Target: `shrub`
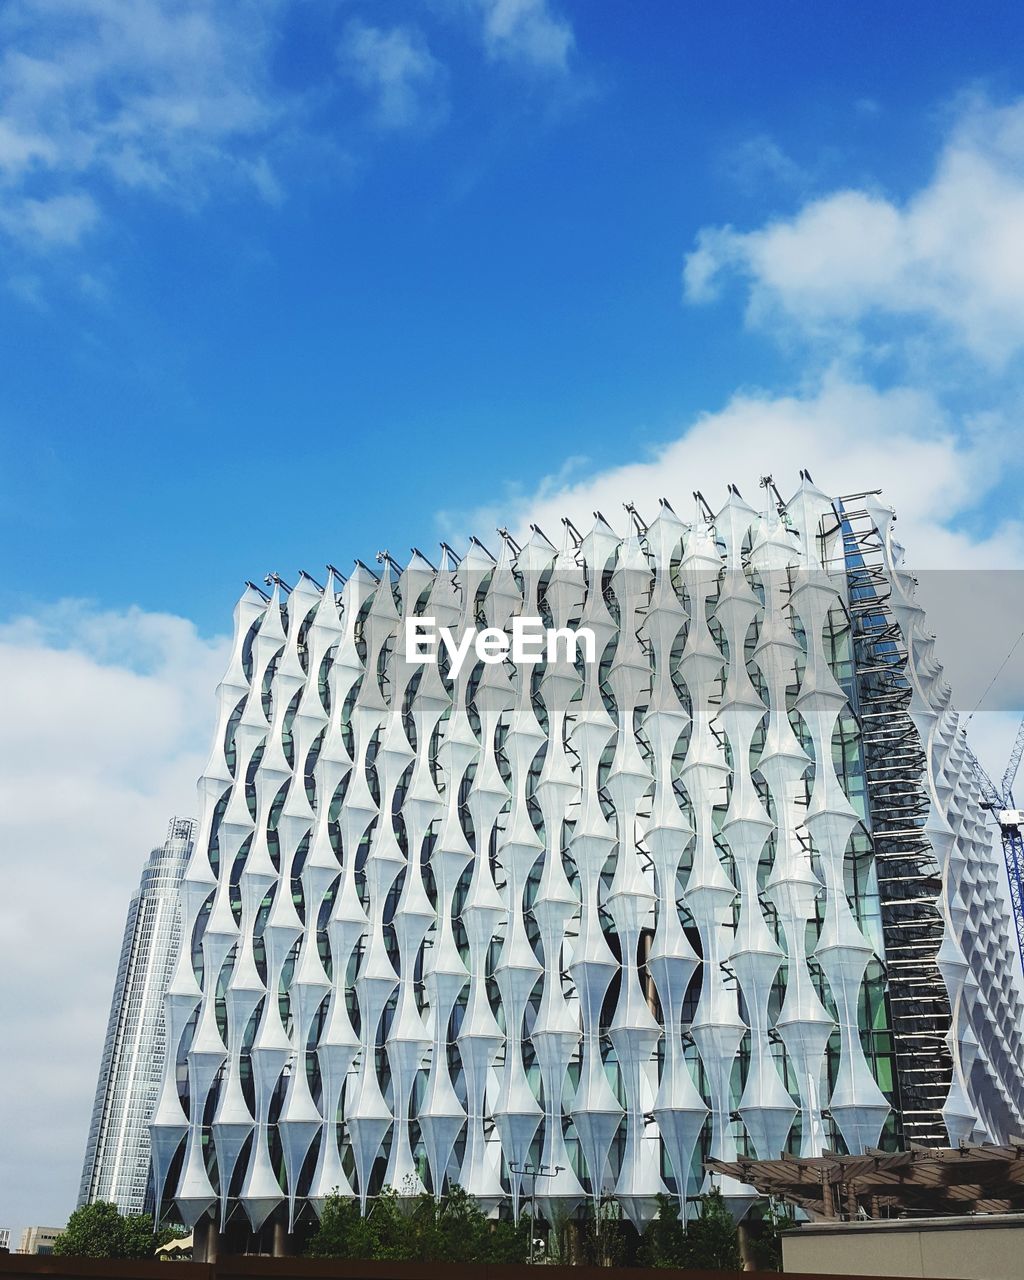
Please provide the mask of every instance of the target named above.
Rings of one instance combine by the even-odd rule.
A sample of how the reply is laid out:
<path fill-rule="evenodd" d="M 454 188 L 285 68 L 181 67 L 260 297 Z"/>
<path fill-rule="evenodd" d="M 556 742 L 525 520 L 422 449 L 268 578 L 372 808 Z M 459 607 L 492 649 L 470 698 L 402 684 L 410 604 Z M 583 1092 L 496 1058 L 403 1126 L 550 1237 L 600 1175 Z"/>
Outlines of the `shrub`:
<path fill-rule="evenodd" d="M 158 1244 L 181 1233 L 179 1229 L 165 1228 L 158 1237 L 154 1235 L 153 1219 L 147 1215 L 122 1215 L 114 1204 L 102 1200 L 81 1206 L 73 1212 L 63 1233 L 53 1245 L 54 1254 L 67 1257 L 130 1258 L 152 1257 Z"/>
<path fill-rule="evenodd" d="M 525 1262 L 530 1245 L 527 1222 L 489 1221 L 474 1200 L 461 1186 L 454 1186 L 438 1202 L 427 1192 L 404 1204 L 392 1188 L 378 1194 L 365 1218 L 360 1215 L 358 1202 L 334 1193 L 325 1202 L 320 1224 L 307 1249 L 308 1256 L 369 1260 L 412 1260 L 486 1263 Z"/>
<path fill-rule="evenodd" d="M 676 1199 L 664 1195 L 658 1197 L 658 1215 L 647 1227 L 640 1247 L 640 1260 L 647 1266 L 707 1270 L 740 1271 L 742 1264 L 736 1225 L 720 1192 L 716 1190 L 700 1197 L 698 1213 L 686 1226 L 680 1220 Z"/>

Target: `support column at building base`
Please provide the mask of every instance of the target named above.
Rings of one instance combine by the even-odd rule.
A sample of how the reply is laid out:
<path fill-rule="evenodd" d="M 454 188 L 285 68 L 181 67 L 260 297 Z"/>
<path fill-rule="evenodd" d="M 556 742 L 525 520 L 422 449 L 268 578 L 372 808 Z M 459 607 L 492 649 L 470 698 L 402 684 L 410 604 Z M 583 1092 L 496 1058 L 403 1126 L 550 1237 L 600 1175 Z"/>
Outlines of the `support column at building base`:
<path fill-rule="evenodd" d="M 200 1262 L 212 1262 L 217 1261 L 221 1248 L 221 1239 L 216 1220 L 208 1214 L 198 1221 L 193 1228 L 193 1261 Z"/>
<path fill-rule="evenodd" d="M 292 1257 L 295 1251 L 293 1237 L 287 1232 L 287 1224 L 281 1220 L 273 1223 L 271 1246 L 271 1252 L 273 1257 Z"/>

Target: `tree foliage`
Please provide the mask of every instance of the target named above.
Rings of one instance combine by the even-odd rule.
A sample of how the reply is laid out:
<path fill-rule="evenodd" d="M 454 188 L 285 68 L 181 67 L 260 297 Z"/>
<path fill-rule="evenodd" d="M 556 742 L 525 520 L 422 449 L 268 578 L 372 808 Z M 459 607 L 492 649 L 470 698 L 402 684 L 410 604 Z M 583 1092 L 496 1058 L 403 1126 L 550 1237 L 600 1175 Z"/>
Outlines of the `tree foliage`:
<path fill-rule="evenodd" d="M 717 1189 L 701 1197 L 700 1208 L 696 1217 L 688 1224 L 686 1235 L 689 1255 L 685 1265 L 695 1269 L 739 1271 L 743 1268 L 736 1225 L 721 1193 Z"/>
<path fill-rule="evenodd" d="M 742 1262 L 736 1225 L 720 1192 L 715 1190 L 701 1197 L 697 1215 L 686 1226 L 680 1221 L 677 1203 L 673 1197 L 658 1196 L 658 1216 L 646 1229 L 640 1250 L 640 1261 L 647 1266 L 733 1271 L 741 1270 Z"/>
<path fill-rule="evenodd" d="M 750 1255 L 758 1271 L 782 1271 L 782 1256 L 781 1233 L 795 1225 L 792 1217 L 780 1211 L 773 1204 L 763 1204 L 751 1212 L 745 1220 L 748 1235 Z"/>
<path fill-rule="evenodd" d="M 461 1263 L 524 1263 L 529 1255 L 529 1221 L 487 1220 L 475 1199 L 457 1185 L 438 1201 L 426 1192 L 414 1198 L 400 1196 L 391 1188 L 377 1195 L 366 1217 L 361 1216 L 358 1201 L 335 1193 L 325 1203 L 319 1226 L 306 1251 L 310 1257 L 394 1261 L 416 1260 Z M 588 1211 L 572 1221 L 567 1215 L 552 1224 L 543 1256 L 546 1262 L 615 1267 L 633 1259 L 649 1267 L 738 1272 L 743 1266 L 737 1227 L 720 1192 L 716 1190 L 700 1197 L 696 1214 L 687 1223 L 681 1222 L 675 1197 L 659 1196 L 657 1216 L 638 1240 L 614 1201 L 602 1202 L 598 1216 Z M 778 1267 L 778 1230 L 788 1222 L 765 1207 L 749 1226 L 751 1250 L 761 1268 Z"/>
<path fill-rule="evenodd" d="M 361 1217 L 358 1202 L 335 1193 L 326 1199 L 320 1224 L 307 1249 L 308 1256 L 369 1260 L 418 1260 L 485 1263 L 525 1262 L 529 1248 L 528 1222 L 491 1221 L 486 1218 L 473 1198 L 457 1185 L 438 1201 L 426 1193 L 404 1203 L 392 1189 L 378 1195 L 366 1217 Z"/>
<path fill-rule="evenodd" d="M 613 1268 L 622 1265 L 625 1259 L 626 1239 L 623 1233 L 624 1222 L 619 1204 L 613 1199 L 601 1201 L 596 1213 L 586 1213 L 577 1233 L 577 1255 L 578 1263 L 585 1266 Z"/>
<path fill-rule="evenodd" d="M 680 1260 L 686 1253 L 686 1234 L 684 1225 L 680 1220 L 677 1202 L 674 1197 L 658 1195 L 658 1215 L 649 1223 L 643 1236 L 638 1254 L 638 1261 L 643 1265 L 651 1267 L 678 1267 L 684 1265 Z"/>
<path fill-rule="evenodd" d="M 128 1258 L 151 1257 L 159 1243 L 166 1239 L 174 1238 L 175 1228 L 166 1228 L 156 1237 L 152 1218 L 148 1215 L 122 1215 L 112 1202 L 98 1201 L 82 1206 L 73 1212 L 63 1233 L 53 1245 L 53 1254 L 67 1257 Z"/>

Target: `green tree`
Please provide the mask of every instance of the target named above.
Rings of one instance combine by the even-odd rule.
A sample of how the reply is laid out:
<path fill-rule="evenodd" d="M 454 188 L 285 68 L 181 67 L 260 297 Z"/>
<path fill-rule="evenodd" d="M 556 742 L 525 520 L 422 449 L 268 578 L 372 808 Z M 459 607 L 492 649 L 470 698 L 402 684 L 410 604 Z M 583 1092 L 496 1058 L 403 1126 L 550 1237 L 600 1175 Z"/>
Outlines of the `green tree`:
<path fill-rule="evenodd" d="M 793 1218 L 778 1210 L 770 1203 L 751 1212 L 745 1220 L 748 1236 L 750 1254 L 758 1271 L 782 1271 L 781 1232 L 795 1226 Z"/>
<path fill-rule="evenodd" d="M 122 1215 L 114 1204 L 102 1200 L 81 1206 L 73 1212 L 63 1233 L 54 1244 L 53 1254 L 70 1257 L 133 1258 L 153 1256 L 156 1245 L 152 1218 L 147 1215 Z"/>
<path fill-rule="evenodd" d="M 688 1225 L 686 1233 L 687 1249 L 687 1258 L 684 1265 L 694 1269 L 737 1271 L 743 1268 L 736 1225 L 720 1191 L 716 1189 L 702 1197 L 698 1214 Z"/>
<path fill-rule="evenodd" d="M 701 1197 L 697 1214 L 685 1227 L 680 1220 L 676 1200 L 665 1195 L 658 1198 L 658 1214 L 645 1231 L 640 1250 L 640 1260 L 647 1266 L 707 1270 L 740 1271 L 742 1262 L 736 1225 L 720 1192 L 715 1190 Z"/>
<path fill-rule="evenodd" d="M 524 1215 L 516 1222 L 509 1220 L 489 1220 L 482 1212 L 477 1201 L 456 1183 L 436 1204 L 430 1196 L 421 1197 L 421 1203 L 430 1206 L 434 1216 L 434 1251 L 429 1256 L 440 1261 L 498 1263 L 525 1263 L 529 1253 L 529 1221 Z"/>
<path fill-rule="evenodd" d="M 369 1249 L 369 1234 L 367 1228 L 367 1220 L 360 1215 L 358 1202 L 336 1192 L 327 1197 L 321 1215 L 318 1229 L 312 1238 L 307 1249 L 307 1255 L 314 1257 L 355 1258 L 368 1258 L 373 1256 Z"/>
<path fill-rule="evenodd" d="M 530 1227 L 528 1217 L 523 1216 L 516 1222 L 503 1219 L 489 1224 L 486 1239 L 486 1247 L 483 1260 L 489 1263 L 520 1264 L 526 1263 L 529 1256 Z"/>
<path fill-rule="evenodd" d="M 398 1195 L 394 1188 L 387 1188 L 378 1195 L 366 1220 L 368 1229 L 370 1252 L 365 1256 L 382 1260 L 411 1260 L 417 1256 L 412 1224 L 405 1215 Z"/>
<path fill-rule="evenodd" d="M 361 1217 L 357 1201 L 334 1194 L 326 1200 L 319 1227 L 307 1248 L 308 1256 L 392 1261 L 416 1259 L 453 1262 L 480 1263 L 524 1262 L 528 1256 L 529 1234 L 525 1218 L 518 1223 L 487 1220 L 476 1201 L 457 1185 L 438 1201 L 425 1192 L 414 1199 L 401 1199 L 392 1188 L 378 1194 L 365 1218 Z"/>
<path fill-rule="evenodd" d="M 612 1199 L 602 1199 L 596 1213 L 585 1213 L 578 1235 L 579 1262 L 584 1266 L 615 1268 L 623 1264 L 626 1242 L 624 1235 L 621 1211 L 617 1202 Z"/>
<path fill-rule="evenodd" d="M 658 1195 L 658 1216 L 647 1226 L 638 1253 L 639 1264 L 651 1267 L 678 1267 L 683 1266 L 687 1247 L 685 1228 L 679 1217 L 678 1203 L 674 1197 Z"/>

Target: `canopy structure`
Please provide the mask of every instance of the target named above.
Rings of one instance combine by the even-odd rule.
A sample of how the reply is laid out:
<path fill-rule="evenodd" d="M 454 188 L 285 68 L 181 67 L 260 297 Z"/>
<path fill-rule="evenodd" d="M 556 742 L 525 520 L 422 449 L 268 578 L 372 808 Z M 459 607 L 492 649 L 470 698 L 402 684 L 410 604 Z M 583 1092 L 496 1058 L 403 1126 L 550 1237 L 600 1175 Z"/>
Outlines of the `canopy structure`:
<path fill-rule="evenodd" d="M 827 1151 L 816 1157 L 785 1156 L 776 1160 L 706 1161 L 707 1169 L 753 1186 L 763 1194 L 777 1197 L 801 1208 L 817 1220 L 893 1217 L 924 1214 L 930 1216 L 1024 1212 L 1024 1139 L 1011 1139 L 1008 1145 L 963 1143 L 957 1148 L 929 1148 L 913 1146 L 908 1151 L 893 1153 L 870 1149 L 861 1155 L 841 1155 Z"/>
<path fill-rule="evenodd" d="M 194 1233 L 190 1232 L 187 1236 L 174 1239 L 159 1247 L 155 1251 L 157 1257 L 165 1256 L 173 1258 L 185 1253 L 190 1253 L 194 1247 Z"/>

